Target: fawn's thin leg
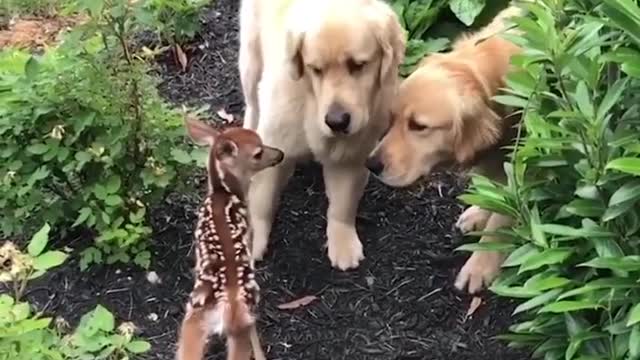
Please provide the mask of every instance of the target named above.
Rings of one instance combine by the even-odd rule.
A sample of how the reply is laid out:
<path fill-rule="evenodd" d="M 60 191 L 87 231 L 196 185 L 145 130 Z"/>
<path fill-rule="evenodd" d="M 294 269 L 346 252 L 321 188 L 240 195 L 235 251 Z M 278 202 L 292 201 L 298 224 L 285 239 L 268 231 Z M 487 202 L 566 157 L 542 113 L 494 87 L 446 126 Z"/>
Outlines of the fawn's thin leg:
<path fill-rule="evenodd" d="M 266 360 L 266 357 L 263 351 L 260 340 L 257 330 L 256 326 L 254 324 L 249 331 L 250 340 L 255 360 Z"/>
<path fill-rule="evenodd" d="M 176 360 L 201 360 L 203 359 L 209 334 L 206 327 L 205 320 L 205 308 L 199 308 L 197 309 L 188 309 L 184 319 L 182 323 L 179 335 L 179 340 Z"/>

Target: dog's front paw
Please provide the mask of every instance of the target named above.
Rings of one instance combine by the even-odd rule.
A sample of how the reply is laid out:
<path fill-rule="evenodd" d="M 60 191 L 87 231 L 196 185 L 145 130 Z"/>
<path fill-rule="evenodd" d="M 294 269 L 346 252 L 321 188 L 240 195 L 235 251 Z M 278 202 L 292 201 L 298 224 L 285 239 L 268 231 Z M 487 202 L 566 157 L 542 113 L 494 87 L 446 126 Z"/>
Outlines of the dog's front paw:
<path fill-rule="evenodd" d="M 327 245 L 328 249 L 328 253 L 332 266 L 344 271 L 349 269 L 358 267 L 360 261 L 364 259 L 363 247 L 361 242 L 354 227 L 338 223 L 328 224 L 328 241 Z"/>
<path fill-rule="evenodd" d="M 462 231 L 463 233 L 467 233 L 473 231 L 480 231 L 484 229 L 491 215 L 491 212 L 474 205 L 469 207 L 461 214 L 456 223 L 456 227 Z"/>
<path fill-rule="evenodd" d="M 460 271 L 455 282 L 455 287 L 461 291 L 468 290 L 469 293 L 474 294 L 481 290 L 486 286 L 488 287 L 500 272 L 500 267 L 503 259 L 503 255 L 497 252 L 481 251 L 477 251 L 472 254 Z"/>

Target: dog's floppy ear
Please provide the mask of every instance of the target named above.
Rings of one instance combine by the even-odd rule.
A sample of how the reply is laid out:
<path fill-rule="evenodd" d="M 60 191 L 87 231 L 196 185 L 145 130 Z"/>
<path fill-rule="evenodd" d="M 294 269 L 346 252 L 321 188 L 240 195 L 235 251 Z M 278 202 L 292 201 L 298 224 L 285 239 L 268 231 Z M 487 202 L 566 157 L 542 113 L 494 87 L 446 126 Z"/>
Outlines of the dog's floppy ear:
<path fill-rule="evenodd" d="M 304 73 L 304 63 L 301 52 L 304 39 L 304 32 L 294 28 L 292 29 L 288 29 L 286 33 L 286 37 L 285 50 L 290 74 L 293 79 L 296 80 L 300 79 Z"/>
<path fill-rule="evenodd" d="M 463 106 L 458 123 L 454 125 L 454 153 L 456 160 L 459 164 L 468 164 L 475 160 L 476 156 L 481 152 L 490 148 L 498 144 L 503 134 L 502 118 L 485 102 L 477 99 Z"/>
<path fill-rule="evenodd" d="M 382 51 L 382 57 L 379 77 L 382 84 L 397 80 L 398 67 L 404 60 L 406 44 L 406 36 L 404 31 L 401 26 L 396 14 L 389 5 L 381 1 L 373 1 L 371 14 L 373 18 L 374 32 Z"/>

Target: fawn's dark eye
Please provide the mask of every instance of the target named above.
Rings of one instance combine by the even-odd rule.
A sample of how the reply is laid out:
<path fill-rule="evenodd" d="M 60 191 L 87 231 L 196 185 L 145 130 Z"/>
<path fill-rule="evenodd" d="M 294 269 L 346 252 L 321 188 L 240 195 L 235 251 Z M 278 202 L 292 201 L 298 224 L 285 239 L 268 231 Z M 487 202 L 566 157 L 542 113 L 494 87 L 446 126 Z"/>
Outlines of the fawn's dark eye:
<path fill-rule="evenodd" d="M 423 131 L 427 129 L 428 127 L 427 125 L 421 124 L 416 121 L 414 116 L 409 117 L 408 128 L 411 131 Z"/>
<path fill-rule="evenodd" d="M 347 67 L 349 71 L 349 73 L 354 74 L 360 72 L 364 68 L 367 63 L 364 61 L 357 61 L 353 59 L 349 59 L 347 62 Z"/>
<path fill-rule="evenodd" d="M 263 154 L 263 150 L 262 149 L 258 151 L 259 152 L 254 153 L 253 157 L 255 160 L 259 160 L 261 159 Z"/>

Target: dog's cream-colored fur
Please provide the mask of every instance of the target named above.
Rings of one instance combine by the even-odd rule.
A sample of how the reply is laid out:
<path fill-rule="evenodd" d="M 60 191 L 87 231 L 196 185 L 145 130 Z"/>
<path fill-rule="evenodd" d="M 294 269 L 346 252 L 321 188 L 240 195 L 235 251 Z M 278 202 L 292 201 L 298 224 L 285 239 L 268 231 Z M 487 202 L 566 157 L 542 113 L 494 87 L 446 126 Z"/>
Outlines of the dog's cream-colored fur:
<path fill-rule="evenodd" d="M 416 70 L 401 83 L 392 111 L 392 126 L 368 159 L 367 166 L 375 172 L 381 180 L 389 185 L 398 187 L 410 185 L 422 176 L 429 175 L 435 166 L 446 164 L 465 165 L 484 175 L 497 181 L 504 181 L 503 163 L 504 155 L 499 148 L 511 139 L 513 118 L 507 117 L 508 111 L 490 99 L 504 86 L 504 78 L 511 68 L 510 58 L 521 50 L 499 35 L 507 30 L 505 19 L 523 14 L 519 8 L 512 6 L 500 12 L 491 23 L 476 33 L 463 36 L 454 43 L 452 51 L 425 57 Z M 473 293 L 488 285 L 498 275 L 503 256 L 497 252 L 474 252 L 461 270 L 456 281 L 456 286 Z M 511 224 L 513 219 L 472 206 L 461 215 L 457 225 L 463 231 L 481 230 L 492 231 Z M 500 240 L 490 236 L 483 236 L 480 242 Z"/>
<path fill-rule="evenodd" d="M 383 0 L 243 0 L 241 5 L 239 69 L 246 102 L 244 126 L 258 131 L 264 142 L 285 150 L 285 159 L 283 164 L 255 175 L 250 190 L 249 201 L 254 237 L 253 256 L 259 260 L 265 252 L 280 194 L 298 162 L 311 159 L 321 162 L 329 205 L 327 215 L 328 255 L 333 266 L 343 270 L 356 267 L 364 257 L 361 242 L 355 228 L 356 211 L 368 178 L 364 162 L 387 127 L 390 102 L 397 88 L 397 70 L 404 57 L 405 43 L 403 31 L 393 10 Z M 351 115 L 347 130 L 336 133 L 326 123 L 325 116 L 335 108 Z"/>

